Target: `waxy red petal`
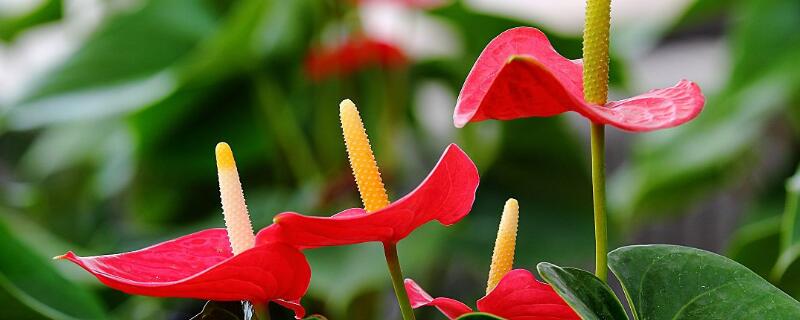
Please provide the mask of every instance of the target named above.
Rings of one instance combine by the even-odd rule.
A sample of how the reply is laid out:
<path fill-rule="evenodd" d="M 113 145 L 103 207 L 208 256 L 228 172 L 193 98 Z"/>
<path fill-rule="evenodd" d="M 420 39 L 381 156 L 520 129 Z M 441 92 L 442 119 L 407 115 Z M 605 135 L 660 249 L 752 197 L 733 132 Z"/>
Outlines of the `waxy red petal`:
<path fill-rule="evenodd" d="M 326 47 L 314 49 L 309 52 L 305 62 L 306 72 L 311 79 L 317 81 L 336 76 L 346 76 L 369 66 L 377 66 L 385 68 L 393 68 L 406 66 L 408 59 L 401 49 L 389 43 L 374 39 L 359 37 L 349 39 L 340 45 L 333 47 Z"/>
<path fill-rule="evenodd" d="M 310 280 L 310 268 L 303 254 L 289 245 L 274 243 L 260 245 L 233 256 L 225 229 L 209 229 L 164 242 L 141 250 L 118 254 L 88 257 L 79 257 L 70 251 L 62 257 L 77 264 L 92 274 L 109 287 L 131 294 L 161 297 L 173 297 L 223 301 L 246 300 L 256 302 L 273 301 L 293 309 L 298 317 L 303 317 L 304 311 L 297 302 L 305 292 Z"/>
<path fill-rule="evenodd" d="M 405 279 L 404 283 L 412 308 L 416 309 L 420 307 L 427 306 L 435 307 L 446 316 L 450 319 L 454 319 L 466 313 L 472 312 L 472 309 L 463 303 L 453 299 L 441 297 L 433 298 L 418 285 L 417 283 L 410 279 Z"/>
<path fill-rule="evenodd" d="M 479 311 L 493 314 L 511 320 L 553 320 L 572 319 L 579 320 L 580 318 L 549 285 L 538 281 L 533 274 L 527 270 L 521 269 L 515 269 L 506 274 L 492 291 L 486 296 L 477 301 L 477 307 Z"/>
<path fill-rule="evenodd" d="M 603 106 L 586 103 L 583 97 L 582 68 L 580 61 L 569 60 L 556 52 L 544 34 L 535 28 L 521 27 L 505 31 L 492 40 L 480 55 L 464 83 L 455 108 L 454 123 L 457 127 L 463 127 L 466 123 L 490 119 L 507 120 L 529 117 L 547 117 L 574 110 L 596 123 L 607 124 L 626 130 L 641 132 L 677 126 L 696 117 L 704 106 L 704 98 L 698 86 L 690 81 L 683 80 L 673 87 L 655 90 L 624 100 L 610 102 Z"/>
<path fill-rule="evenodd" d="M 468 214 L 472 207 L 479 180 L 478 171 L 471 159 L 455 144 L 451 144 L 444 153 L 436 166 L 425 180 L 414 190 L 404 197 L 381 210 L 369 213 L 359 208 L 349 209 L 330 217 L 305 216 L 295 213 L 283 213 L 275 217 L 273 225 L 261 231 L 257 236 L 257 242 L 262 243 L 274 241 L 290 243 L 300 248 L 310 248 L 324 246 L 343 245 L 374 241 L 394 243 L 405 237 L 418 227 L 432 220 L 436 220 L 445 225 L 454 224 Z"/>

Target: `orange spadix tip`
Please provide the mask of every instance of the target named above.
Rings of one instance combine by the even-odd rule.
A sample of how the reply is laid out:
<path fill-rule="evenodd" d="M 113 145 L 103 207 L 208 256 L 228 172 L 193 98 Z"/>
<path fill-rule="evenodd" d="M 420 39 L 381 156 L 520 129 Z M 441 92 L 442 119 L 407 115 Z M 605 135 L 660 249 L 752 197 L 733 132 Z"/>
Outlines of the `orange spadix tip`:
<path fill-rule="evenodd" d="M 228 169 L 235 168 L 235 162 L 230 146 L 224 142 L 220 142 L 215 146 L 216 161 L 218 169 Z"/>
<path fill-rule="evenodd" d="M 512 269 L 513 265 L 518 224 L 519 214 L 519 206 L 517 200 L 511 198 L 506 201 L 499 226 L 493 253 L 489 276 L 487 282 L 487 294 L 496 287 L 500 280 Z"/>

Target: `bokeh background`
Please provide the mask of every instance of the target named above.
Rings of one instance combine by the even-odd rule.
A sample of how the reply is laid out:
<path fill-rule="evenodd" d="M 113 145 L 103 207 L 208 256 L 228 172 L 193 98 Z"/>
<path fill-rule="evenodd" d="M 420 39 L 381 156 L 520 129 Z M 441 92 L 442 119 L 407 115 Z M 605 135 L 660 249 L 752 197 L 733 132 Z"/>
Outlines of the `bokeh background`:
<path fill-rule="evenodd" d="M 223 226 L 212 150 L 218 141 L 227 141 L 234 150 L 256 229 L 266 226 L 277 212 L 290 211 L 326 215 L 360 204 L 348 166 L 337 118 L 339 100 L 351 97 L 361 110 L 391 197 L 399 198 L 422 180 L 448 143 L 458 142 L 477 163 L 483 179 L 472 214 L 453 227 L 427 224 L 399 245 L 404 271 L 436 295 L 455 297 L 472 304 L 483 292 L 502 202 L 513 196 L 521 202 L 521 217 L 516 266 L 531 269 L 541 261 L 592 269 L 593 255 L 588 125 L 583 118 L 570 114 L 553 118 L 479 123 L 455 130 L 451 117 L 457 94 L 475 58 L 492 37 L 511 27 L 525 25 L 541 28 L 565 57 L 580 58 L 584 1 L 291 0 L 1 0 L 0 5 L 0 308 L 3 319 L 187 319 L 201 310 L 202 301 L 128 296 L 108 289 L 74 265 L 48 259 L 71 249 L 84 256 L 132 250 L 204 228 Z M 612 99 L 671 85 L 683 78 L 698 81 L 708 99 L 700 118 L 679 128 L 637 135 L 609 128 L 607 143 L 612 246 L 635 243 L 669 243 L 690 245 L 732 256 L 796 297 L 800 296 L 800 249 L 782 260 L 790 271 L 776 277 L 772 271 L 780 253 L 779 234 L 785 203 L 794 211 L 798 190 L 784 188 L 798 161 L 800 102 L 800 0 L 614 0 L 612 14 Z M 304 303 L 310 311 L 336 319 L 399 319 L 379 245 L 366 244 L 308 251 L 314 278 Z M 421 319 L 438 319 L 436 314 L 420 312 Z"/>

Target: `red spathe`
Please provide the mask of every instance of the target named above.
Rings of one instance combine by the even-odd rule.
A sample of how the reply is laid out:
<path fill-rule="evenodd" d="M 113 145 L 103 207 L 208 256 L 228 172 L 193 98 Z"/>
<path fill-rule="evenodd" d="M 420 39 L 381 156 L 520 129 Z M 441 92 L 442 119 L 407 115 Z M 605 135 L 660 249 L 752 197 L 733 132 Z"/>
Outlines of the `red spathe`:
<path fill-rule="evenodd" d="M 304 316 L 304 310 L 298 303 L 308 287 L 311 273 L 307 260 L 299 250 L 285 244 L 271 243 L 256 246 L 237 255 L 232 254 L 226 231 L 220 228 L 204 230 L 161 243 L 141 250 L 117 254 L 88 257 L 80 257 L 70 252 L 61 257 L 76 263 L 110 287 L 131 294 L 164 297 L 191 298 L 204 300 L 231 301 L 245 300 L 260 303 L 272 301 L 294 310 L 298 318 Z"/>
<path fill-rule="evenodd" d="M 471 209 L 479 182 L 478 171 L 471 159 L 455 144 L 451 144 L 446 150 L 435 167 L 424 181 L 412 192 L 381 210 L 369 213 L 360 208 L 348 209 L 330 217 L 305 216 L 293 212 L 278 214 L 273 225 L 259 232 L 256 242 L 268 242 L 272 241 L 290 243 L 301 249 L 327 246 L 344 245 L 374 241 L 388 243 L 396 243 L 420 226 L 435 219 L 444 225 L 452 225 L 467 215 Z"/>
<path fill-rule="evenodd" d="M 492 291 L 484 297 L 477 301 L 477 307 L 478 311 L 495 315 L 508 320 L 576 320 L 581 319 L 549 285 L 538 281 L 528 270 L 520 269 L 515 269 L 506 274 Z M 450 319 L 454 319 L 466 313 L 473 312 L 470 307 L 454 299 L 440 297 L 433 298 L 411 279 L 405 279 L 405 285 L 412 307 L 417 308 L 424 306 L 434 306 Z"/>
<path fill-rule="evenodd" d="M 568 60 L 556 52 L 545 35 L 537 29 L 528 27 L 518 27 L 503 32 L 490 42 L 476 61 L 461 90 L 454 113 L 454 125 L 461 128 L 468 123 L 490 119 L 507 120 L 530 117 L 547 117 L 570 111 L 575 111 L 596 123 L 611 125 L 624 130 L 642 132 L 677 126 L 694 118 L 702 111 L 704 98 L 699 87 L 691 81 L 681 80 L 673 87 L 658 89 L 630 98 L 618 101 L 612 101 L 603 106 L 586 103 L 583 97 L 582 66 L 580 60 Z"/>

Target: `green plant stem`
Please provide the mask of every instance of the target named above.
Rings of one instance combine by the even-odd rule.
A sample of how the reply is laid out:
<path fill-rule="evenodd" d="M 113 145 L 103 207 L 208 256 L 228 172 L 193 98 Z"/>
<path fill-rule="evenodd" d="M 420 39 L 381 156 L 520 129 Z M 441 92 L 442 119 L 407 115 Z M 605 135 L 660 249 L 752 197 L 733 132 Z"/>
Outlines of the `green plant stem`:
<path fill-rule="evenodd" d="M 404 279 L 400 265 L 395 244 L 388 243 L 384 243 L 384 251 L 389 272 L 391 277 L 392 283 L 401 312 L 403 320 L 416 320 L 404 285 Z"/>
<path fill-rule="evenodd" d="M 611 0 L 587 0 L 585 27 L 583 38 L 583 60 L 584 64 L 583 73 L 584 98 L 587 102 L 602 106 L 607 102 L 608 90 L 610 9 Z M 607 258 L 607 226 L 605 184 L 605 161 L 604 124 L 591 123 L 591 145 L 592 179 L 595 236 L 596 276 L 606 282 L 608 273 Z"/>
<path fill-rule="evenodd" d="M 594 212 L 596 269 L 595 273 L 602 281 L 607 281 L 608 266 L 607 265 L 608 240 L 607 233 L 607 219 L 605 207 L 605 161 L 604 124 L 591 123 L 591 151 L 592 173 L 593 204 Z"/>

